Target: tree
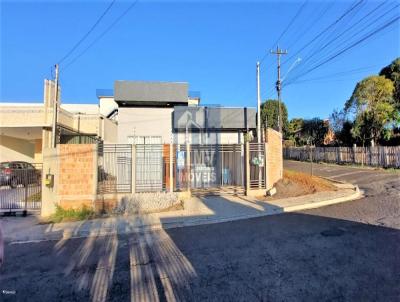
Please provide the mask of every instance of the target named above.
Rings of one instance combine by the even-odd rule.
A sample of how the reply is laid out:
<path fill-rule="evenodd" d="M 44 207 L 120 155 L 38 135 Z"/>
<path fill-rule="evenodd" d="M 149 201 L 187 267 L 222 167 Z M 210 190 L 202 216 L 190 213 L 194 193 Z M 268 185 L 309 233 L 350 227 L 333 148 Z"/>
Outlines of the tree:
<path fill-rule="evenodd" d="M 388 127 L 399 122 L 398 112 L 395 107 L 395 102 L 393 98 L 394 86 L 392 81 L 382 76 L 371 76 L 364 79 L 357 84 L 350 99 L 345 103 L 345 112 L 354 114 L 355 118 L 352 133 L 354 137 L 360 139 L 364 143 L 371 141 L 375 144 L 383 134 L 386 138 L 389 134 Z"/>
<path fill-rule="evenodd" d="M 324 139 L 329 129 L 328 123 L 319 118 L 312 118 L 314 119 L 304 120 L 303 127 L 302 131 L 301 131 L 303 143 L 312 144 L 318 146 L 320 146 L 324 144 Z"/>
<path fill-rule="evenodd" d="M 279 104 L 278 100 L 274 100 L 270 99 L 265 101 L 261 106 L 261 121 L 263 126 L 271 128 L 278 130 L 279 128 L 278 122 L 279 108 Z M 283 137 L 287 138 L 288 128 L 288 114 L 286 106 L 282 101 L 281 105 L 282 125 Z"/>
<path fill-rule="evenodd" d="M 397 58 L 390 64 L 382 69 L 379 74 L 380 76 L 384 76 L 385 78 L 390 80 L 393 82 L 394 88 L 393 97 L 395 102 L 395 106 L 397 110 L 400 110 L 400 58 Z"/>
<path fill-rule="evenodd" d="M 287 139 L 291 141 L 296 145 L 300 145 L 304 144 L 301 142 L 301 131 L 303 127 L 304 121 L 302 118 L 292 118 L 288 124 L 287 135 Z"/>

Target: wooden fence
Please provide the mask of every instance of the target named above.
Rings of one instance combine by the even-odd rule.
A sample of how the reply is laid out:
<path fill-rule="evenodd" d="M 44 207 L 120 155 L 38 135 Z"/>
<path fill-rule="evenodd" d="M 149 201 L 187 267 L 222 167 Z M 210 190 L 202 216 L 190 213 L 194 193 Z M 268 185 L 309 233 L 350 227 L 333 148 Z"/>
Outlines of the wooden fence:
<path fill-rule="evenodd" d="M 370 166 L 389 168 L 400 168 L 400 146 L 376 146 L 374 147 L 295 147 L 284 148 L 283 153 L 284 159 L 289 159 L 303 161 L 310 161 L 311 159 L 316 162 L 321 162 L 341 164 L 356 164 Z"/>

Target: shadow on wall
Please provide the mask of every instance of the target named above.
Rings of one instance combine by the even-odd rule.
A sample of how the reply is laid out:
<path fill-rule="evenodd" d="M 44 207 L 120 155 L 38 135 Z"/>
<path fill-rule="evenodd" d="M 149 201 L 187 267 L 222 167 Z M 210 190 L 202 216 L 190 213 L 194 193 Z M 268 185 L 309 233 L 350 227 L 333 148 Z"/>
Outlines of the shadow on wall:
<path fill-rule="evenodd" d="M 126 235 L 98 236 L 72 240 L 48 241 L 35 244 L 27 253 L 25 245 L 7 245 L 6 251 L 19 261 L 7 261 L 0 271 L 2 288 L 18 288 L 18 300 L 41 301 L 75 300 L 108 301 L 140 301 L 211 300 L 222 301 L 245 300 L 362 300 L 389 300 L 399 297 L 398 279 L 400 268 L 398 259 L 400 236 L 399 230 L 350 221 L 297 213 L 291 213 L 238 221 L 192 227 L 136 232 Z M 120 232 L 131 229 L 131 225 L 126 219 L 117 224 Z M 211 209 L 217 216 L 219 209 L 210 204 Z M 244 206 L 236 203 L 234 207 Z"/>

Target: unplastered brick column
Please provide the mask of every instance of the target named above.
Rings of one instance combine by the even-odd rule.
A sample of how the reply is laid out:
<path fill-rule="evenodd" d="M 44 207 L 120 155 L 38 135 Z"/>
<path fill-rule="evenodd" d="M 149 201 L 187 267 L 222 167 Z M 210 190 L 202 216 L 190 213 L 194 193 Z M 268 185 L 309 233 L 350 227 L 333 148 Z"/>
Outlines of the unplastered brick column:
<path fill-rule="evenodd" d="M 266 171 L 267 177 L 266 181 L 267 186 L 267 190 L 271 189 L 277 181 L 278 182 L 283 176 L 283 164 L 282 141 L 282 135 L 278 132 L 270 128 L 266 129 L 266 165 L 267 173 Z"/>
<path fill-rule="evenodd" d="M 97 146 L 90 144 L 69 144 L 65 145 L 59 145 L 59 165 L 58 190 L 59 205 L 64 208 L 73 208 L 77 209 L 86 206 L 90 208 L 94 208 L 94 201 L 96 200 L 97 182 Z"/>

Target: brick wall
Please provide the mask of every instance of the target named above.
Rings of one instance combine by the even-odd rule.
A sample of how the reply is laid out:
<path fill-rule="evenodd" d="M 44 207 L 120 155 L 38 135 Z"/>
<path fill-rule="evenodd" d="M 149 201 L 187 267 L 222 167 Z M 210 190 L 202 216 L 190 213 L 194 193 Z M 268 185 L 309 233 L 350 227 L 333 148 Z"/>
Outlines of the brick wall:
<path fill-rule="evenodd" d="M 266 153 L 267 157 L 267 190 L 273 187 L 275 183 L 281 179 L 283 174 L 283 166 L 282 143 L 282 137 L 280 133 L 272 129 L 268 128 L 266 131 L 266 135 L 267 149 Z"/>
<path fill-rule="evenodd" d="M 80 208 L 84 205 L 88 207 L 93 207 L 96 193 L 95 190 L 97 182 L 96 146 L 87 144 L 77 145 L 79 144 L 68 144 L 64 145 L 59 145 L 59 172 L 58 187 L 59 203 L 61 207 L 68 208 Z"/>

